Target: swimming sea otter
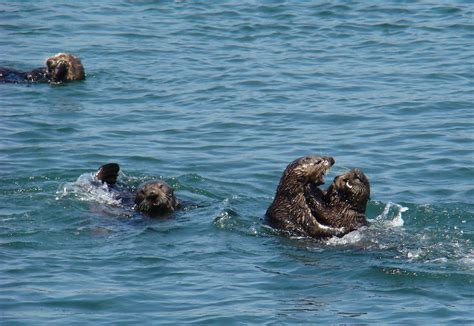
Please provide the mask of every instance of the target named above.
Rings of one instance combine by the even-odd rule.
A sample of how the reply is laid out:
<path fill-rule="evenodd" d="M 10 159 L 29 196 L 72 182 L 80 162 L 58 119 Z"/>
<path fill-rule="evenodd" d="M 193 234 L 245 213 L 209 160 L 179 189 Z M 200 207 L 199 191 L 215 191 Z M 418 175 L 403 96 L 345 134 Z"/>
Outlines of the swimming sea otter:
<path fill-rule="evenodd" d="M 46 67 L 36 68 L 29 72 L 21 72 L 17 70 L 3 67 L 0 67 L 0 83 L 58 83 L 67 82 L 85 79 L 85 75 L 84 68 L 79 58 L 71 54 L 65 53 L 60 53 L 45 60 Z"/>
<path fill-rule="evenodd" d="M 176 198 L 174 194 L 174 189 L 163 181 L 151 181 L 141 185 L 133 194 L 134 198 L 134 209 L 150 217 L 158 217 L 167 215 L 175 211 L 181 207 L 180 203 Z M 100 167 L 95 176 L 100 181 L 107 184 L 110 187 L 115 187 L 117 182 L 118 175 L 120 168 L 118 164 L 114 163 L 109 163 Z M 131 191 L 128 188 L 126 190 Z"/>
<path fill-rule="evenodd" d="M 325 223 L 314 214 L 314 210 L 310 204 L 313 199 L 308 197 L 313 195 L 308 190 L 310 184 L 314 186 L 312 191 L 317 192 L 318 201 L 323 199 L 324 193 L 316 187 L 324 183 L 324 175 L 336 161 L 331 157 L 325 156 L 321 157 L 317 156 L 309 156 L 297 159 L 288 165 L 284 172 L 276 191 L 275 198 L 266 213 L 266 217 L 269 224 L 274 227 L 288 232 L 292 235 L 322 238 L 342 234 L 344 229 Z M 326 207 L 322 203 L 321 208 Z"/>
<path fill-rule="evenodd" d="M 370 197 L 370 185 L 368 180 L 364 173 L 358 169 L 354 169 L 335 177 L 332 183 L 324 193 L 319 189 L 317 184 L 308 184 L 306 191 L 306 197 L 313 213 L 317 217 L 320 222 L 344 230 L 337 236 L 342 236 L 363 226 L 368 225 L 365 215 L 366 206 Z"/>

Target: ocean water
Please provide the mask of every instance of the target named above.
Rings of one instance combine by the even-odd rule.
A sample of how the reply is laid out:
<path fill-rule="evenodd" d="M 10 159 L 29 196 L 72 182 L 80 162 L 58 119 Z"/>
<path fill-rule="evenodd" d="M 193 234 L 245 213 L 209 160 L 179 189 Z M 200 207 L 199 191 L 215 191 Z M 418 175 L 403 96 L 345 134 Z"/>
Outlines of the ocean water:
<path fill-rule="evenodd" d="M 474 324 L 474 7 L 471 1 L 86 1 L 75 2 L 21 1 L 0 3 L 0 65 L 26 70 L 41 66 L 47 56 L 66 51 L 81 56 L 88 79 L 63 86 L 0 84 L 0 325 L 128 324 L 242 324 Z M 339 238 L 320 240 L 282 237 L 262 222 L 286 164 L 302 155 L 332 155 L 337 161 L 327 178 L 327 185 L 334 176 L 356 166 L 368 175 L 373 193 L 366 214 L 372 225 Z M 133 186 L 153 178 L 164 179 L 176 189 L 177 198 L 194 204 L 165 221 L 127 214 L 116 197 L 100 188 L 91 187 L 90 176 L 102 163 L 117 162 L 122 166 L 121 181 Z"/>

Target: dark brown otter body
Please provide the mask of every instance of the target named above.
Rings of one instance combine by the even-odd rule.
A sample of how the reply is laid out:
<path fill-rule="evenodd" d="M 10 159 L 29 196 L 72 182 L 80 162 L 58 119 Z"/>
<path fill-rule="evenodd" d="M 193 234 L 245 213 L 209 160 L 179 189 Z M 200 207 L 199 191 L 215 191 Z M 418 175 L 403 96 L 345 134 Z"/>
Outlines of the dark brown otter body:
<path fill-rule="evenodd" d="M 344 230 L 322 222 L 314 212 L 308 201 L 309 197 L 308 188 L 310 184 L 314 185 L 314 190 L 317 196 L 321 199 L 324 194 L 316 187 L 324 183 L 324 175 L 336 161 L 331 157 L 308 156 L 300 158 L 289 164 L 285 170 L 278 186 L 274 200 L 266 212 L 266 217 L 269 224 L 274 227 L 288 232 L 293 235 L 323 238 L 341 234 Z"/>
<path fill-rule="evenodd" d="M 327 225 L 338 228 L 342 228 L 343 232 L 339 236 L 346 234 L 368 224 L 365 215 L 366 206 L 370 196 L 370 185 L 368 180 L 364 173 L 358 169 L 354 169 L 336 177 L 324 194 L 315 184 L 308 185 L 306 191 L 313 214 L 318 216 L 318 220 Z"/>
<path fill-rule="evenodd" d="M 51 81 L 48 74 L 47 68 L 38 68 L 33 70 L 29 72 L 23 72 L 13 69 L 2 67 L 0 67 L 0 83 L 47 83 Z"/>
<path fill-rule="evenodd" d="M 37 68 L 29 72 L 21 72 L 17 70 L 3 67 L 0 67 L 0 83 L 55 83 L 68 82 L 78 80 L 84 80 L 85 78 L 84 68 L 79 58 L 71 54 L 65 53 L 60 53 L 47 59 L 46 60 L 46 67 Z"/>
<path fill-rule="evenodd" d="M 141 185 L 133 195 L 134 207 L 139 212 L 151 217 L 160 217 L 165 216 L 175 211 L 180 208 L 180 204 L 174 194 L 174 189 L 168 185 L 163 181 L 151 181 Z M 114 163 L 110 163 L 100 167 L 96 174 L 96 178 L 102 182 L 106 183 L 110 187 L 114 187 L 117 182 L 118 175 L 120 168 L 118 164 Z"/>

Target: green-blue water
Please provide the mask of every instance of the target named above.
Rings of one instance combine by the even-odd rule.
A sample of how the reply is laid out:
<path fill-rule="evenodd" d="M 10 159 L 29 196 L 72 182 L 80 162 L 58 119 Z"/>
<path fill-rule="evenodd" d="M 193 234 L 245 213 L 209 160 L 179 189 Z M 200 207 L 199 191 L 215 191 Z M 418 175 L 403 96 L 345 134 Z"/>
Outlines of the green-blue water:
<path fill-rule="evenodd" d="M 469 1 L 408 2 L 402 1 L 159 1 L 19 1 L 0 4 L 0 65 L 26 70 L 41 66 L 45 58 L 58 52 L 71 52 L 81 57 L 87 73 L 87 81 L 60 86 L 0 84 L 0 324 L 227 324 L 435 324 L 474 323 L 474 110 L 474 5 Z M 262 223 L 285 165 L 297 157 L 311 154 L 331 155 L 337 160 L 327 180 L 352 167 L 362 168 L 371 181 L 372 198 L 367 213 L 371 227 L 325 242 L 280 237 Z M 118 162 L 123 168 L 122 180 L 134 185 L 151 178 L 163 178 L 175 187 L 178 198 L 198 204 L 166 221 L 122 217 L 106 193 L 83 188 L 85 177 L 106 162 Z"/>

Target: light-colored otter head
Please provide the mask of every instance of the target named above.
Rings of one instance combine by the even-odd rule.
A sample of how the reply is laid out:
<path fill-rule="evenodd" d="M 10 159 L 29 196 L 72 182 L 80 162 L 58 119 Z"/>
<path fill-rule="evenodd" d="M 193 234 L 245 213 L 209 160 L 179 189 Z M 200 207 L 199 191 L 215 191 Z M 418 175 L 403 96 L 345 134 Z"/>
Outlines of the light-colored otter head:
<path fill-rule="evenodd" d="M 320 185 L 325 183 L 324 177 L 327 172 L 333 165 L 335 161 L 332 157 L 328 156 L 308 156 L 297 159 L 288 165 L 284 172 L 282 179 L 287 179 L 296 180 L 304 184 L 311 182 L 317 185 Z"/>
<path fill-rule="evenodd" d="M 136 193 L 135 199 L 136 209 L 141 212 L 152 217 L 162 216 L 174 212 L 178 208 L 179 204 L 174 195 L 174 189 L 164 182 L 162 181 L 151 181 L 140 186 Z"/>
<path fill-rule="evenodd" d="M 329 187 L 328 192 L 329 195 L 336 193 L 344 200 L 350 202 L 354 209 L 361 212 L 365 212 L 366 207 L 367 203 L 370 198 L 370 186 L 368 178 L 365 175 L 360 169 L 353 169 L 341 175 L 336 176 L 331 186 Z"/>
<path fill-rule="evenodd" d="M 71 54 L 67 53 L 60 53 L 46 59 L 46 64 L 49 77 L 52 83 L 56 83 L 73 81 L 80 80 L 85 80 L 85 75 L 84 68 L 79 58 Z"/>

